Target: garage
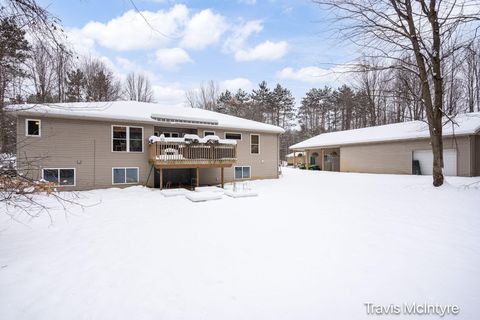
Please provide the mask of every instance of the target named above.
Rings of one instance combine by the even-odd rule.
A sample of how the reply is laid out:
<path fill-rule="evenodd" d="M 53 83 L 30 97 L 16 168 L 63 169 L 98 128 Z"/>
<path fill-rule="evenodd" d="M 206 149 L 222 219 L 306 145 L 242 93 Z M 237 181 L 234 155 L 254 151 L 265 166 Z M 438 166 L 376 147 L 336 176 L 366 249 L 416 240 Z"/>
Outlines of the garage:
<path fill-rule="evenodd" d="M 432 175 L 433 171 L 433 157 L 432 150 L 428 149 L 429 150 L 415 150 L 413 153 L 413 160 L 419 161 L 421 173 L 423 175 Z M 457 176 L 457 153 L 455 149 L 444 149 L 443 153 L 444 163 L 444 174 L 447 176 Z"/>
<path fill-rule="evenodd" d="M 424 121 L 413 121 L 324 133 L 318 135 L 295 144 L 289 147 L 292 151 L 324 154 L 331 148 L 340 148 L 339 171 L 344 172 L 399 174 L 415 174 L 432 175 L 433 169 L 433 155 L 431 149 L 431 141 L 429 127 Z M 455 122 L 446 121 L 442 129 L 442 135 L 444 150 L 444 174 L 448 176 L 478 176 L 480 171 L 480 138 L 480 113 L 474 113 L 460 114 L 455 117 Z M 308 157 L 304 160 L 310 165 L 312 160 Z"/>

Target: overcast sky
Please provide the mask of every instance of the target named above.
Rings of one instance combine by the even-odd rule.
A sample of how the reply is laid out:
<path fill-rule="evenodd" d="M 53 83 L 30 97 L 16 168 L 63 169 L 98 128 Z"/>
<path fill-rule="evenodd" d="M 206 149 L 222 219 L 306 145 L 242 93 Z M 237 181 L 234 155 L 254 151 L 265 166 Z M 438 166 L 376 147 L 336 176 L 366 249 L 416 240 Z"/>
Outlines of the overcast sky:
<path fill-rule="evenodd" d="M 319 6 L 308 0 L 253 0 L 209 1 L 133 0 L 142 15 L 135 10 L 130 0 L 41 0 L 40 2 L 61 19 L 77 52 L 81 54 L 102 57 L 121 78 L 131 71 L 148 73 L 154 86 L 156 101 L 179 106 L 184 103 L 184 91 L 197 87 L 200 83 L 213 80 L 219 83 L 221 87 L 235 90 L 240 87 L 249 91 L 261 81 L 266 80 L 272 88 L 277 82 L 292 90 L 298 103 L 308 88 L 339 84 L 338 75 L 331 72 L 335 68 L 341 68 L 341 64 L 351 61 L 356 57 L 356 52 L 332 32 L 331 20 Z"/>

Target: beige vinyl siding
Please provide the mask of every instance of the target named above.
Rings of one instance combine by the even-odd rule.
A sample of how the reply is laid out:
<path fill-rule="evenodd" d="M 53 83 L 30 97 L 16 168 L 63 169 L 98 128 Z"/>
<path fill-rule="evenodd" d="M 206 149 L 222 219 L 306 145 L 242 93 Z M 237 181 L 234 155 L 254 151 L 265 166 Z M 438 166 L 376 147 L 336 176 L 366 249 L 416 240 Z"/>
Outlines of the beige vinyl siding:
<path fill-rule="evenodd" d="M 230 182 L 234 180 L 234 166 L 250 166 L 251 168 L 251 179 L 263 179 L 278 178 L 278 134 L 270 133 L 262 133 L 256 132 L 224 130 L 216 129 L 214 133 L 221 138 L 224 138 L 224 133 L 229 132 L 242 133 L 242 140 L 237 141 L 237 163 L 232 167 L 224 169 L 226 182 Z M 220 168 L 210 168 L 208 169 L 200 169 L 200 184 L 215 184 L 220 182 L 221 177 Z M 260 135 L 260 154 L 250 154 L 250 133 Z"/>
<path fill-rule="evenodd" d="M 117 121 L 102 121 L 40 117 L 42 137 L 25 137 L 25 117 L 19 116 L 17 122 L 18 163 L 20 170 L 26 172 L 25 160 L 36 158 L 35 162 L 41 167 L 36 170 L 30 170 L 27 174 L 36 179 L 41 178 L 41 168 L 76 168 L 76 186 L 69 188 L 77 190 L 99 188 L 130 186 L 132 185 L 112 185 L 112 167 L 139 167 L 139 184 L 145 184 L 151 168 L 148 157 L 148 139 L 154 132 L 153 124 L 125 123 Z M 250 133 L 258 133 L 245 131 L 234 131 L 243 133 L 242 141 L 238 141 L 237 152 L 237 166 L 251 166 L 252 179 L 278 178 L 278 134 L 270 133 L 260 133 L 260 154 L 250 154 Z M 143 153 L 126 152 L 112 152 L 112 125 L 141 126 L 144 130 L 144 148 Z M 220 182 L 220 168 L 210 169 L 200 169 L 200 184 L 215 184 Z M 225 181 L 233 181 L 233 167 L 225 169 Z M 154 174 L 153 170 L 148 181 L 148 185 L 153 187 L 154 181 Z M 222 138 L 225 131 L 215 128 L 215 133 Z"/>
<path fill-rule="evenodd" d="M 128 123 L 65 119 L 55 118 L 40 118 L 42 127 L 42 137 L 25 137 L 24 119 L 19 119 L 17 132 L 19 169 L 25 169 L 25 154 L 29 160 L 38 157 L 37 163 L 42 168 L 56 168 L 67 167 L 76 169 L 76 189 L 86 189 L 112 187 L 112 167 L 139 167 L 139 184 L 145 184 L 150 168 L 148 161 L 147 140 L 153 133 L 153 125 L 134 124 L 144 128 L 144 152 L 112 152 L 112 124 L 119 125 L 133 125 Z M 41 178 L 41 170 L 32 170 L 29 174 L 35 178 Z M 149 183 L 153 186 L 153 177 Z"/>
<path fill-rule="evenodd" d="M 416 140 L 353 145 L 340 147 L 340 170 L 343 172 L 385 173 L 402 174 L 412 174 L 412 155 L 414 150 L 422 150 L 431 149 L 430 144 L 428 139 Z M 471 162 L 469 137 L 462 136 L 455 139 L 449 138 L 444 139 L 444 149 L 457 149 L 457 174 L 460 176 L 471 176 L 470 166 Z"/>

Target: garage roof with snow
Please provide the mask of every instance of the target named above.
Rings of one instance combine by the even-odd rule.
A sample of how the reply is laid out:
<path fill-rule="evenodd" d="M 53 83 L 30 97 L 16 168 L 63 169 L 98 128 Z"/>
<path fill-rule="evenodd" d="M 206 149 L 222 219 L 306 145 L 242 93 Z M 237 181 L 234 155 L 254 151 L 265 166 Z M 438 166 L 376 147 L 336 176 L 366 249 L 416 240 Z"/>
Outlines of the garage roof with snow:
<path fill-rule="evenodd" d="M 312 148 L 329 147 L 352 144 L 368 143 L 392 141 L 426 138 L 430 137 L 427 123 L 420 121 L 410 121 L 408 122 L 398 123 L 372 127 L 349 130 L 333 132 L 321 134 L 288 147 L 293 150 L 300 150 Z M 443 136 L 462 135 L 469 135 L 478 133 L 480 130 L 480 112 L 468 113 L 459 115 L 455 117 L 453 127 L 451 121 L 445 120 L 445 124 L 443 128 Z"/>
<path fill-rule="evenodd" d="M 162 125 L 193 125 L 197 127 L 255 131 L 277 133 L 284 133 L 283 129 L 277 126 L 197 108 L 173 106 L 168 106 L 157 103 L 150 103 L 131 101 L 116 101 L 112 102 L 81 102 L 69 103 L 35 104 L 10 105 L 8 109 L 17 113 L 29 116 L 42 116 L 66 118 L 76 118 L 96 120 L 105 120 L 110 119 L 128 121 L 134 121 Z"/>

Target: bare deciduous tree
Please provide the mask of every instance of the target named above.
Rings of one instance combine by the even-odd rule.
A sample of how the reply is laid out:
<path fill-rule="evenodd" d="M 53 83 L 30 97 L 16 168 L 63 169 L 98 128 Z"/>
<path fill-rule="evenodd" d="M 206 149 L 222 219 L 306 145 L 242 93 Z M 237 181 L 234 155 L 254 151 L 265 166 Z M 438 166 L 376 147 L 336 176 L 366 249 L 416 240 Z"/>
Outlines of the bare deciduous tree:
<path fill-rule="evenodd" d="M 153 102 L 153 92 L 151 84 L 149 79 L 146 74 L 136 74 L 133 72 L 128 74 L 125 83 L 125 87 L 124 89 L 125 95 L 128 100 L 144 102 Z"/>
<path fill-rule="evenodd" d="M 84 58 L 81 68 L 85 81 L 85 97 L 86 101 L 113 101 L 118 100 L 121 96 L 121 83 L 103 61 L 97 58 L 92 57 Z"/>
<path fill-rule="evenodd" d="M 469 112 L 480 111 L 480 40 L 475 43 L 471 43 L 465 51 L 464 59 L 464 63 L 462 65 L 462 71 L 464 79 L 464 85 L 466 98 L 466 102 Z"/>
<path fill-rule="evenodd" d="M 56 75 L 54 63 L 50 49 L 42 43 L 36 43 L 32 48 L 30 52 L 30 57 L 26 63 L 29 77 L 33 84 L 34 92 L 31 97 L 28 98 L 29 102 L 38 103 L 42 103 L 53 102 L 53 89 L 55 85 L 55 79 Z"/>
<path fill-rule="evenodd" d="M 216 110 L 217 106 L 217 102 L 220 94 L 218 84 L 212 80 L 209 80 L 206 84 L 202 83 L 198 89 L 193 89 L 186 92 L 186 103 L 189 107 L 206 109 L 207 110 Z"/>
<path fill-rule="evenodd" d="M 369 56 L 381 57 L 389 68 L 401 68 L 415 75 L 419 80 L 421 87 L 421 99 L 424 104 L 427 122 L 429 127 L 433 158 L 433 186 L 439 186 L 443 184 L 443 144 L 442 135 L 445 95 L 445 85 L 444 76 L 445 66 L 455 53 L 471 43 L 476 34 L 480 17 L 480 7 L 478 1 L 396 0 L 315 0 L 313 1 L 328 8 L 336 15 L 342 34 L 348 39 L 361 46 Z M 403 60 L 406 55 L 413 57 L 413 63 Z"/>

